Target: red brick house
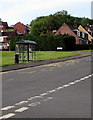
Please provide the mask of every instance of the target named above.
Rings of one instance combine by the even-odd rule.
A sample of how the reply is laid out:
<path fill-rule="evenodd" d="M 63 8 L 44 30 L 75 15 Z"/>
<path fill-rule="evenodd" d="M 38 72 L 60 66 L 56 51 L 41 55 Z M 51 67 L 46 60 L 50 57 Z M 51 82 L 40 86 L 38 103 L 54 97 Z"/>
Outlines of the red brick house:
<path fill-rule="evenodd" d="M 73 31 L 65 22 L 58 30 L 55 34 L 55 35 L 62 34 L 62 35 L 67 34 L 75 37 L 76 41 L 76 44 L 80 44 L 80 39 L 79 38 Z"/>
<path fill-rule="evenodd" d="M 22 35 L 27 34 L 29 31 L 28 27 L 22 23 L 20 22 L 16 23 L 14 26 L 13 24 L 13 28 L 17 31 L 17 34 Z"/>

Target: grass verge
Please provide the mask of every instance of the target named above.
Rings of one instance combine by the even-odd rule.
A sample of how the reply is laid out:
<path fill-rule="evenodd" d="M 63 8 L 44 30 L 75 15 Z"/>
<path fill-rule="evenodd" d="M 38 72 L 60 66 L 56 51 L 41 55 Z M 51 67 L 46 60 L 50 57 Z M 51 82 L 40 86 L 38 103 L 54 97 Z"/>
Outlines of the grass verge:
<path fill-rule="evenodd" d="M 36 61 L 42 61 L 55 59 L 69 57 L 79 55 L 79 53 L 70 52 L 60 51 L 37 51 L 36 54 Z M 14 65 L 14 58 L 15 52 L 13 51 L 2 51 L 2 53 L 0 57 L 1 60 L 2 58 L 2 63 L 0 63 L 0 66 L 5 66 Z M 26 61 L 24 64 L 27 63 Z M 23 64 L 22 62 L 21 64 Z"/>

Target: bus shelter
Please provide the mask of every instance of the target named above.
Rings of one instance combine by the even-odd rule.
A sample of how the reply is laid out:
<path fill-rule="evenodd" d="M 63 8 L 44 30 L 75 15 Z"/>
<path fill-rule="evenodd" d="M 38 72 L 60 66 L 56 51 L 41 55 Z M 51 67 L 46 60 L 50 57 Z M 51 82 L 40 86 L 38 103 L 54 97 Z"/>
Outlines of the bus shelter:
<path fill-rule="evenodd" d="M 36 57 L 35 47 L 37 43 L 34 41 L 24 40 L 19 41 L 21 42 L 16 42 L 15 47 L 15 63 L 17 63 L 21 61 L 23 62 L 28 61 L 29 62 L 30 61 L 34 61 Z"/>

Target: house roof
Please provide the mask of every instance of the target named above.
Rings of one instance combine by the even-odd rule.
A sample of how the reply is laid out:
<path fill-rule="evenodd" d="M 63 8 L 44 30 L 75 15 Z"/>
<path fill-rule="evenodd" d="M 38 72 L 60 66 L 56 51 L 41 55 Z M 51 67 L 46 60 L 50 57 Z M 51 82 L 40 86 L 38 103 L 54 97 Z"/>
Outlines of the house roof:
<path fill-rule="evenodd" d="M 61 34 L 67 34 L 71 35 L 75 37 L 78 37 L 72 30 L 75 28 L 68 25 L 65 23 L 58 29 L 58 31 L 57 30 L 56 35 L 60 33 Z"/>
<path fill-rule="evenodd" d="M 87 31 L 84 27 L 80 25 L 78 28 L 79 30 L 87 34 L 88 34 L 88 40 L 89 40 L 93 39 L 93 38 Z"/>
<path fill-rule="evenodd" d="M 76 40 L 76 44 L 79 44 L 79 37 L 74 33 L 73 30 L 72 30 L 74 27 L 71 27 L 71 26 L 70 27 L 65 22 L 58 30 L 55 35 L 60 34 L 64 35 L 64 34 L 68 34 L 68 35 L 74 36 Z M 71 28 L 72 28 L 72 29 Z"/>

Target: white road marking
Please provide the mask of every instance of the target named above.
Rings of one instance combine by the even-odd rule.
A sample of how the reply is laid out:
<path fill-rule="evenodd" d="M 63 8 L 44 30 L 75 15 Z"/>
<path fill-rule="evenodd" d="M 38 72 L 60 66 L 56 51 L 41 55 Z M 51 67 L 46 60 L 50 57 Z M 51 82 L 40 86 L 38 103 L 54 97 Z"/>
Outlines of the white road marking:
<path fill-rule="evenodd" d="M 93 74 L 89 74 L 91 75 L 88 75 L 84 77 L 83 77 L 80 79 L 73 82 L 71 82 L 62 86 L 56 88 L 52 90 L 48 91 L 45 93 L 43 93 L 38 96 L 36 96 L 28 98 L 28 100 L 31 100 L 40 98 L 44 98 L 44 96 L 45 96 L 52 93 L 57 91 L 58 90 L 62 89 L 66 87 L 68 87 L 82 81 L 92 77 L 93 75 Z M 0 119 L 4 119 L 9 118 L 15 115 L 14 113 L 10 113 L 1 117 L 0 118 Z M 23 107 L 14 111 L 17 112 L 22 112 L 30 108 L 28 107 Z M 17 106 L 8 106 L 1 109 L 2 110 L 8 110 L 12 108 L 15 108 Z M 42 102 L 34 102 L 36 103 L 32 103 L 27 106 L 35 106 L 41 103 Z M 16 105 L 20 105 L 24 103 L 27 103 L 29 101 L 21 101 L 21 102 L 14 104 Z M 50 99 L 52 99 L 52 97 L 50 97 L 46 98 L 44 101 L 43 99 L 44 102 Z"/>
<path fill-rule="evenodd" d="M 2 111 L 5 110 L 3 111 L 8 110 L 15 107 L 16 106 L 8 106 L 1 109 Z"/>
<path fill-rule="evenodd" d="M 73 82 L 69 83 L 69 85 L 74 85 L 75 83 L 76 82 Z"/>
<path fill-rule="evenodd" d="M 86 80 L 85 79 L 85 78 L 81 78 L 80 81 Z"/>
<path fill-rule="evenodd" d="M 65 87 L 61 86 L 63 87 L 58 87 L 57 90 L 63 89 Z"/>
<path fill-rule="evenodd" d="M 71 85 L 67 84 L 65 85 L 63 85 L 63 87 L 67 87 Z"/>
<path fill-rule="evenodd" d="M 34 102 L 36 103 L 32 103 L 27 106 L 33 106 L 33 107 L 41 103 L 42 102 Z"/>
<path fill-rule="evenodd" d="M 49 97 L 43 100 L 45 102 L 51 99 L 53 99 L 53 97 Z"/>
<path fill-rule="evenodd" d="M 21 102 L 14 104 L 16 105 L 20 105 L 28 102 L 29 101 L 21 101 Z"/>
<path fill-rule="evenodd" d="M 42 93 L 44 94 L 40 94 L 40 96 L 44 96 L 48 94 L 49 93 Z"/>
<path fill-rule="evenodd" d="M 4 115 L 0 117 L 0 119 L 6 119 L 11 117 L 15 115 L 14 113 L 11 113 Z"/>
<path fill-rule="evenodd" d="M 28 109 L 28 107 L 23 107 L 21 108 L 14 111 L 16 112 L 22 112 Z"/>
<path fill-rule="evenodd" d="M 82 81 L 80 80 L 76 80 L 75 83 L 80 82 Z"/>
<path fill-rule="evenodd" d="M 53 90 L 47 91 L 50 93 L 52 93 L 56 91 L 55 89 Z"/>
<path fill-rule="evenodd" d="M 38 98 L 44 98 L 41 96 L 36 96 L 28 98 L 28 100 L 32 100 Z"/>

